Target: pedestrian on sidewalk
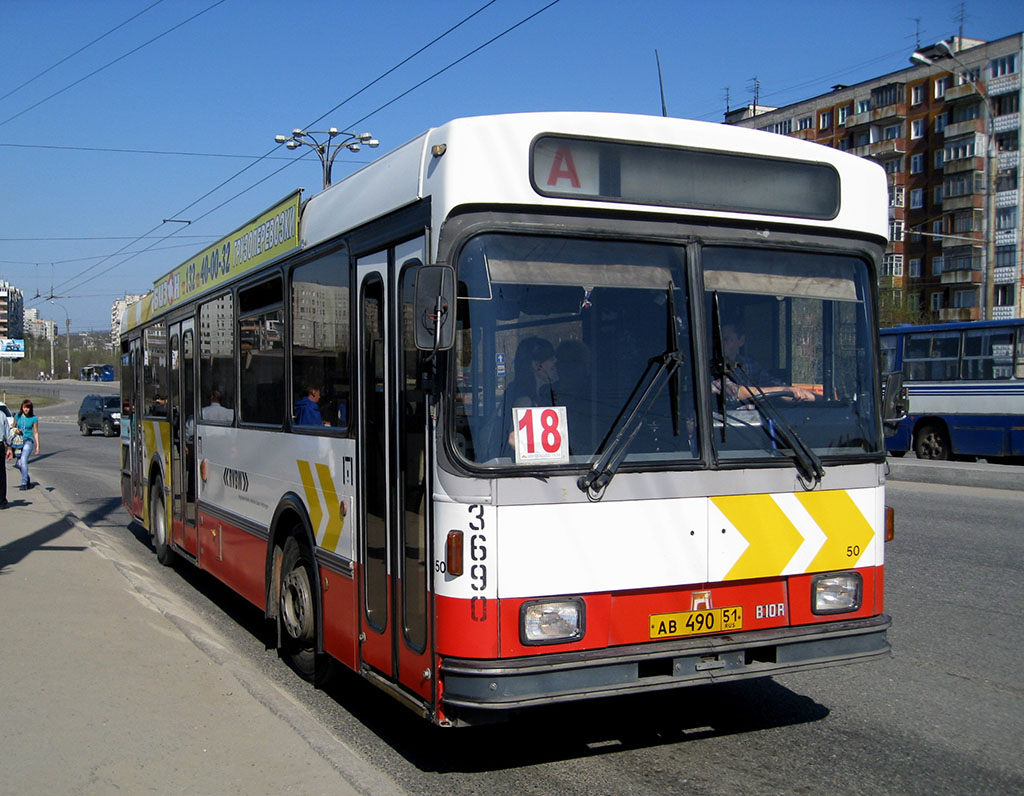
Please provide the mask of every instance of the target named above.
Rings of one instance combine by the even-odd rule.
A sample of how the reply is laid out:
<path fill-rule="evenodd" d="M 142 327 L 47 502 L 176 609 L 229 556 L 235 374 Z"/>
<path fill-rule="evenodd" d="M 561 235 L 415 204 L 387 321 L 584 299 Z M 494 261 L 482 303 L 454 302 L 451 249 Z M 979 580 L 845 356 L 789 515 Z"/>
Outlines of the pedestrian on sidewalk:
<path fill-rule="evenodd" d="M 29 475 L 29 460 L 33 452 L 39 454 L 40 440 L 39 418 L 35 416 L 32 402 L 26 398 L 22 403 L 21 410 L 15 417 L 17 428 L 21 433 L 23 440 L 20 456 L 17 465 L 22 474 L 20 490 L 31 489 L 33 485 Z"/>
<path fill-rule="evenodd" d="M 0 412 L 0 508 L 4 508 L 8 505 L 7 494 L 7 461 L 13 458 L 13 453 L 11 448 L 11 444 L 13 440 L 13 433 L 9 419 L 5 413 Z"/>

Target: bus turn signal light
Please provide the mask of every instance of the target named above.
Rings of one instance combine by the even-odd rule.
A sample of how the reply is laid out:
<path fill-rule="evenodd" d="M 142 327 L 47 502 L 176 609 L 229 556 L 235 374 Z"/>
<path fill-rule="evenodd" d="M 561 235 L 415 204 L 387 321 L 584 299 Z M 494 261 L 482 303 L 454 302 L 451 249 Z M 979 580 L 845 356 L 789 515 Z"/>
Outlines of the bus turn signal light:
<path fill-rule="evenodd" d="M 446 574 L 453 576 L 461 576 L 464 570 L 463 561 L 463 540 L 464 532 L 460 530 L 449 530 L 446 541 Z"/>
<path fill-rule="evenodd" d="M 885 541 L 889 542 L 894 540 L 894 508 L 890 506 L 885 506 Z"/>

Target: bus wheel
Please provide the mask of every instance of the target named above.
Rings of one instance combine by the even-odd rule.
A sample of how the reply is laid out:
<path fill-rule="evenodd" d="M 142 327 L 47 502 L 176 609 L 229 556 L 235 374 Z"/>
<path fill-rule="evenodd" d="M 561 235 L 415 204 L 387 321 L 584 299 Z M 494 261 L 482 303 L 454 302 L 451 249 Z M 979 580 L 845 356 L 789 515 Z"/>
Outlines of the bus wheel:
<path fill-rule="evenodd" d="M 945 433 L 938 425 L 926 425 L 920 428 L 915 436 L 914 447 L 917 457 L 921 459 L 950 460 L 950 446 Z"/>
<path fill-rule="evenodd" d="M 290 536 L 284 546 L 281 569 L 279 616 L 282 629 L 280 655 L 302 678 L 317 685 L 323 685 L 330 677 L 329 658 L 316 653 L 317 609 L 312 558 L 307 548 L 295 536 Z"/>
<path fill-rule="evenodd" d="M 173 565 L 175 558 L 175 554 L 169 543 L 167 521 L 161 480 L 157 479 L 152 486 L 150 495 L 150 528 L 152 541 L 158 562 L 165 566 Z"/>

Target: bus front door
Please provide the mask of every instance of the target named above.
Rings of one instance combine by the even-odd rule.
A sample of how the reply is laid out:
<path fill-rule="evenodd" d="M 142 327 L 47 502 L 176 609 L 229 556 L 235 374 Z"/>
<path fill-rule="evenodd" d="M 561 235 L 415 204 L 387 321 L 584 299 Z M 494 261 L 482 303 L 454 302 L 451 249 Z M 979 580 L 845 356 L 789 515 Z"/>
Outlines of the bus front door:
<path fill-rule="evenodd" d="M 357 265 L 359 292 L 359 470 L 361 477 L 359 520 L 361 662 L 424 700 L 432 700 L 434 691 L 429 614 L 428 571 L 428 415 L 424 354 L 415 349 L 411 320 L 415 272 L 424 255 L 422 237 L 359 259 Z"/>
<path fill-rule="evenodd" d="M 172 541 L 193 557 L 198 557 L 198 538 L 196 520 L 196 456 L 195 452 L 196 420 L 194 319 L 188 319 L 170 327 L 171 365 L 170 389 L 172 409 L 171 413 L 172 437 L 171 455 L 172 515 Z"/>

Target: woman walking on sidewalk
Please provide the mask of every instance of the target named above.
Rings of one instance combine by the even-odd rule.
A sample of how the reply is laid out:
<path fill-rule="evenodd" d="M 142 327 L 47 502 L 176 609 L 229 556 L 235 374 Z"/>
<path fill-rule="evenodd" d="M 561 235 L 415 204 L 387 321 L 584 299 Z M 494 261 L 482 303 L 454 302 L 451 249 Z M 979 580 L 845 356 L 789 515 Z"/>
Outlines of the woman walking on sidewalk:
<path fill-rule="evenodd" d="M 23 443 L 17 465 L 22 474 L 20 490 L 31 489 L 33 485 L 29 476 L 29 459 L 33 452 L 38 454 L 40 441 L 39 418 L 35 416 L 32 402 L 26 398 L 21 405 L 21 410 L 15 418 L 17 428 L 21 433 Z"/>

